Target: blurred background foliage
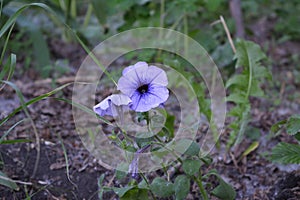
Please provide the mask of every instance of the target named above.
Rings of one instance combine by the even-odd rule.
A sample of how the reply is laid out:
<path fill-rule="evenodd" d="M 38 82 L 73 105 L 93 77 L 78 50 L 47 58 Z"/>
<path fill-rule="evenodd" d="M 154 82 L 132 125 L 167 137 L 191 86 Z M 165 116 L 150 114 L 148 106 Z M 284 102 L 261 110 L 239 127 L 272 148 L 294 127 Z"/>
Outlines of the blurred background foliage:
<path fill-rule="evenodd" d="M 231 33 L 235 33 L 235 24 L 230 12 L 228 0 L 178 0 L 174 1 L 158 0 L 112 0 L 108 1 L 100 0 L 42 0 L 38 3 L 44 3 L 56 12 L 58 17 L 72 28 L 88 46 L 92 47 L 110 36 L 119 32 L 138 27 L 147 27 L 149 26 L 171 28 L 187 34 L 201 44 L 211 55 L 219 67 L 222 68 L 229 66 L 233 66 L 232 60 L 233 54 L 229 46 L 226 35 L 222 26 L 220 23 L 213 23 L 219 20 L 219 16 L 223 15 Z M 12 52 L 16 54 L 18 59 L 22 61 L 24 70 L 33 67 L 44 77 L 50 76 L 54 68 L 62 73 L 69 70 L 64 66 L 68 65 L 68 59 L 61 62 L 54 60 L 48 45 L 53 38 L 60 39 L 67 43 L 74 43 L 75 41 L 70 35 L 64 26 L 58 22 L 58 19 L 49 13 L 39 8 L 26 9 L 18 19 L 9 40 L 6 53 L 8 55 Z M 251 26 L 264 18 L 272 28 L 270 38 L 261 38 L 277 43 L 293 40 L 299 40 L 300 31 L 299 27 L 300 15 L 296 14 L 300 12 L 300 3 L 296 0 L 285 1 L 279 0 L 275 3 L 271 0 L 242 0 L 241 5 L 245 27 L 246 36 L 250 38 L 255 34 Z M 5 0 L 1 0 L 1 11 L 0 27 L 4 24 L 8 18 L 24 4 L 32 3 L 32 1 L 26 0 L 17 0 L 13 1 Z M 0 45 L 3 46 L 5 38 L 1 36 Z M 268 44 L 266 40 L 261 45 Z"/>

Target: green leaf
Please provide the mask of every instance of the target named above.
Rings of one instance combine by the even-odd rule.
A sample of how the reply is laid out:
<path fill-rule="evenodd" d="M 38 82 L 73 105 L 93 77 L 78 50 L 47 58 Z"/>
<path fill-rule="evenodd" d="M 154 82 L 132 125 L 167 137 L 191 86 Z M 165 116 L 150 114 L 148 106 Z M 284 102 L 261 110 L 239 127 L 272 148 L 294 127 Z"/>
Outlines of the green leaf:
<path fill-rule="evenodd" d="M 179 153 L 191 156 L 198 155 L 200 150 L 200 148 L 198 144 L 193 141 L 189 139 L 182 139 L 178 141 L 175 144 L 174 150 Z"/>
<path fill-rule="evenodd" d="M 255 69 L 255 71 L 254 78 L 256 79 L 260 78 L 264 78 L 264 77 L 268 79 L 268 80 L 272 80 L 272 75 L 269 70 L 265 67 L 261 66 L 258 62 Z"/>
<path fill-rule="evenodd" d="M 135 187 L 136 186 L 126 186 L 128 187 L 118 188 L 113 188 L 113 191 L 120 197 L 124 196 L 128 191 Z"/>
<path fill-rule="evenodd" d="M 299 143 L 300 141 L 300 133 L 298 133 L 294 135 L 295 137 L 298 141 Z"/>
<path fill-rule="evenodd" d="M 295 144 L 283 143 L 284 142 L 280 143 L 272 149 L 271 160 L 275 162 L 278 162 L 284 164 L 300 164 L 300 145 Z"/>
<path fill-rule="evenodd" d="M 8 59 L 9 61 L 5 63 L 4 67 L 3 68 L 1 71 L 0 76 L 0 80 L 3 80 L 5 76 L 7 76 L 6 81 L 9 81 L 13 74 L 16 66 L 16 56 L 15 54 L 11 54 Z M 0 65 L 2 62 L 1 60 L 1 62 Z M 1 87 L 0 89 L 1 91 Z"/>
<path fill-rule="evenodd" d="M 259 45 L 253 42 L 249 41 L 239 40 L 236 45 L 236 53 L 234 57 L 235 58 L 237 59 L 236 67 L 245 66 L 252 66 L 256 65 L 257 62 L 265 58 L 266 58 L 266 56 L 262 51 Z"/>
<path fill-rule="evenodd" d="M 24 143 L 33 142 L 33 140 L 27 139 L 16 139 L 12 140 L 5 140 L 1 141 L 0 145 L 1 144 L 9 144 Z"/>
<path fill-rule="evenodd" d="M 220 6 L 222 2 L 222 0 L 212 0 L 214 1 L 210 0 L 211 1 L 207 0 L 209 1 L 205 1 L 207 9 L 209 10 L 207 11 L 214 12 L 220 7 Z"/>
<path fill-rule="evenodd" d="M 193 141 L 192 142 L 184 154 L 190 156 L 196 156 L 198 155 L 200 151 L 200 147 L 199 144 Z"/>
<path fill-rule="evenodd" d="M 4 33 L 8 30 L 10 26 L 14 24 L 17 18 L 21 15 L 23 11 L 30 7 L 38 7 L 42 8 L 50 13 L 55 15 L 55 14 L 52 9 L 45 4 L 41 3 L 29 3 L 31 4 L 26 4 L 16 11 L 5 23 L 1 28 L 0 31 L 0 38 L 2 37 Z"/>
<path fill-rule="evenodd" d="M 165 128 L 167 129 L 168 133 L 168 134 L 172 139 L 174 136 L 174 128 L 175 116 L 167 114 L 167 118 L 165 124 Z"/>
<path fill-rule="evenodd" d="M 247 78 L 247 76 L 243 74 L 238 74 L 240 75 L 236 75 L 230 78 L 226 83 L 226 88 L 230 88 L 228 87 L 236 85 L 242 88 L 245 88 L 247 86 L 247 82 L 245 81 Z"/>
<path fill-rule="evenodd" d="M 242 112 L 243 114 L 244 108 L 241 106 L 237 106 L 233 107 L 228 113 L 228 116 L 237 117 L 239 117 L 241 114 Z"/>
<path fill-rule="evenodd" d="M 11 179 L 4 173 L 1 170 L 0 173 L 0 185 L 3 185 L 10 188 L 14 190 L 19 190 L 19 188 L 15 182 Z"/>
<path fill-rule="evenodd" d="M 127 175 L 128 170 L 129 166 L 129 164 L 124 162 L 122 162 L 119 164 L 118 165 L 115 172 L 116 178 L 120 180 L 121 179 L 125 178 Z"/>
<path fill-rule="evenodd" d="M 198 160 L 192 160 L 186 159 L 188 160 L 184 160 L 182 165 L 183 171 L 187 174 L 192 176 L 193 175 L 199 172 L 201 166 L 201 162 Z"/>
<path fill-rule="evenodd" d="M 0 140 L 0 144 L 4 141 L 5 137 L 17 126 L 21 123 L 25 121 L 29 121 L 27 120 L 29 119 L 25 118 L 21 120 L 16 123 L 12 126 L 6 131 L 4 133 L 1 137 Z"/>
<path fill-rule="evenodd" d="M 257 141 L 255 141 L 243 152 L 242 157 L 244 157 L 248 155 L 252 152 L 258 148 L 259 144 L 259 142 Z"/>
<path fill-rule="evenodd" d="M 148 191 L 147 189 L 133 188 L 129 190 L 125 193 L 126 194 L 119 199 L 122 200 L 132 200 L 136 199 L 147 200 L 149 199 L 148 195 Z"/>
<path fill-rule="evenodd" d="M 36 70 L 40 71 L 43 77 L 49 77 L 51 68 L 46 68 L 51 64 L 50 57 L 50 52 L 48 46 L 42 33 L 38 28 L 30 26 L 29 28 L 30 30 L 30 37 L 32 38 L 33 44 L 33 49 L 35 60 L 36 60 L 38 65 Z"/>
<path fill-rule="evenodd" d="M 190 190 L 190 180 L 187 176 L 183 175 L 180 175 L 176 177 L 174 185 L 175 193 L 176 200 L 184 200 L 185 198 L 188 194 Z"/>
<path fill-rule="evenodd" d="M 174 187 L 173 183 L 167 181 L 162 178 L 158 177 L 156 177 L 153 181 L 150 186 L 151 191 L 157 196 L 160 197 L 168 197 L 174 194 Z"/>
<path fill-rule="evenodd" d="M 253 81 L 258 79 L 255 79 L 255 75 L 257 74 L 256 68 L 261 67 L 259 63 L 258 62 L 267 57 L 265 55 L 262 51 L 259 45 L 253 42 L 240 40 L 237 43 L 236 47 L 236 52 L 235 57 L 237 60 L 236 67 L 244 66 L 245 67 L 244 74 L 246 74 L 248 78 L 244 80 L 247 82 L 246 95 L 247 100 L 248 98 L 251 94 L 252 91 L 252 93 L 257 92 L 256 90 L 252 88 L 253 86 Z"/>
<path fill-rule="evenodd" d="M 102 184 L 103 186 L 103 181 L 105 177 L 105 176 L 104 172 L 98 179 L 98 189 L 99 187 L 98 192 L 98 196 L 99 200 L 103 200 L 103 192 L 104 192 L 103 188 Z"/>
<path fill-rule="evenodd" d="M 248 99 L 246 98 L 244 93 L 234 93 L 230 94 L 230 95 L 226 97 L 226 101 L 228 102 L 241 103 L 248 103 Z"/>
<path fill-rule="evenodd" d="M 284 125 L 287 123 L 287 120 L 283 120 L 276 123 L 277 124 L 272 125 L 271 130 L 272 133 L 277 133 L 282 127 Z"/>
<path fill-rule="evenodd" d="M 260 129 L 252 126 L 247 126 L 246 131 L 245 129 L 245 134 L 247 138 L 251 139 L 253 141 L 259 141 L 259 140 L 261 136 Z"/>
<path fill-rule="evenodd" d="M 234 200 L 236 195 L 236 193 L 232 186 L 224 181 L 220 176 L 218 176 L 220 183 L 212 192 L 213 195 L 223 200 Z"/>
<path fill-rule="evenodd" d="M 261 88 L 259 84 L 259 81 L 257 80 L 252 80 L 252 84 L 249 95 L 255 97 L 262 97 L 264 96 L 264 92 Z"/>
<path fill-rule="evenodd" d="M 298 133 L 299 131 L 300 133 L 300 117 L 299 115 L 295 115 L 295 116 L 290 117 L 287 122 L 286 126 L 287 130 L 287 133 L 290 135 L 294 135 Z"/>

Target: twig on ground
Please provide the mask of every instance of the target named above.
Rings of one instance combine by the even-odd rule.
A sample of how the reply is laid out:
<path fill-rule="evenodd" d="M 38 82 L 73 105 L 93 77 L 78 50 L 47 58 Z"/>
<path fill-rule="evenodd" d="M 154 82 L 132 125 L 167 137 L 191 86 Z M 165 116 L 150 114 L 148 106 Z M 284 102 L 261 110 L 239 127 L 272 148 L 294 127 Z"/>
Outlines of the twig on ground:
<path fill-rule="evenodd" d="M 236 49 L 231 36 L 230 33 L 230 32 L 224 19 L 223 16 L 220 16 L 220 20 L 224 28 L 228 39 L 232 49 L 234 53 L 236 53 Z"/>

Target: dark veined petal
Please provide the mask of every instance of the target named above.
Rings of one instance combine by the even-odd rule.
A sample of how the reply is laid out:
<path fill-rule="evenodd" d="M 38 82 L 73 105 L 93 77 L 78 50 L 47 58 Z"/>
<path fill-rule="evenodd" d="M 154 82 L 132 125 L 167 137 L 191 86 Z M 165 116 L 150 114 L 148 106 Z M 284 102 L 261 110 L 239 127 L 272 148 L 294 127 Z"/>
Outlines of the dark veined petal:
<path fill-rule="evenodd" d="M 160 85 L 161 86 L 166 86 L 168 85 L 168 81 L 167 76 L 164 70 L 161 69 L 155 66 L 150 66 L 147 68 L 148 69 L 144 71 L 142 79 L 144 83 Z"/>
<path fill-rule="evenodd" d="M 118 89 L 124 94 L 130 97 L 131 101 L 130 108 L 138 112 L 144 112 L 148 111 L 153 108 L 157 107 L 163 103 L 167 100 L 169 96 L 169 92 L 167 88 L 168 80 L 165 71 L 155 66 L 148 66 L 148 64 L 144 62 L 139 62 L 134 65 L 132 65 L 124 69 L 121 77 L 118 82 Z"/>
<path fill-rule="evenodd" d="M 131 109 L 136 111 L 139 112 L 146 112 L 153 108 L 160 106 L 163 103 L 167 100 L 169 96 L 169 92 L 167 88 L 165 87 L 159 86 L 154 87 L 150 88 L 149 92 L 148 92 L 144 94 L 140 94 L 139 92 L 135 92 L 132 96 L 131 98 L 132 102 L 130 106 Z"/>
<path fill-rule="evenodd" d="M 123 72 L 123 76 L 119 79 L 117 89 L 119 90 L 126 95 L 130 97 L 131 96 L 132 96 L 136 89 L 142 84 L 140 75 L 148 68 L 148 64 L 144 62 L 139 62 L 133 66 L 130 66 L 124 69 Z"/>

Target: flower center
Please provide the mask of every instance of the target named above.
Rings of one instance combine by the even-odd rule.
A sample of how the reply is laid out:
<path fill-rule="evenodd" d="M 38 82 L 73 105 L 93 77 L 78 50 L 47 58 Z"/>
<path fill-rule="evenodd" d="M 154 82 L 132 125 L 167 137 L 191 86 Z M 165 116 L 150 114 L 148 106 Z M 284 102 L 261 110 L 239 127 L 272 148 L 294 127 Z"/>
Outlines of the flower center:
<path fill-rule="evenodd" d="M 143 85 L 141 86 L 137 89 L 140 94 L 143 94 L 147 92 L 148 90 L 148 85 L 146 84 L 147 85 Z"/>

